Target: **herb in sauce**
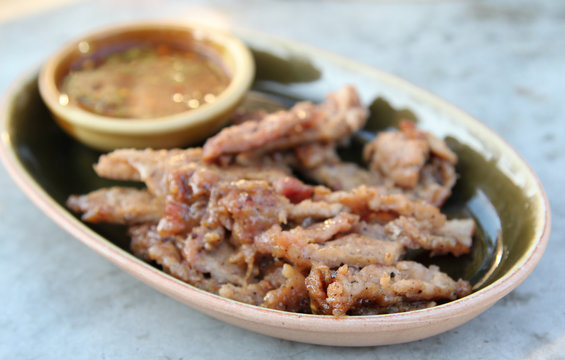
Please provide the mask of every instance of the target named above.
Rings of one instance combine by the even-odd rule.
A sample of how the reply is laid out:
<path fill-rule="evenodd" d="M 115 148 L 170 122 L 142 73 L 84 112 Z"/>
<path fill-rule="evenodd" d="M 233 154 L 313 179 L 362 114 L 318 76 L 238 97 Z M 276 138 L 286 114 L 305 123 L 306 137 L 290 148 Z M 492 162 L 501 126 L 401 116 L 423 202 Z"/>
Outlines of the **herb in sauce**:
<path fill-rule="evenodd" d="M 214 102 L 216 98 L 229 84 L 230 79 L 220 64 L 203 54 L 196 51 L 183 51 L 164 46 L 138 46 L 113 54 L 96 64 L 91 60 L 84 61 L 78 69 L 71 71 L 63 81 L 62 90 L 67 97 L 69 103 L 77 105 L 91 112 L 106 116 L 121 118 L 149 118 L 165 116 L 197 108 L 204 104 Z"/>

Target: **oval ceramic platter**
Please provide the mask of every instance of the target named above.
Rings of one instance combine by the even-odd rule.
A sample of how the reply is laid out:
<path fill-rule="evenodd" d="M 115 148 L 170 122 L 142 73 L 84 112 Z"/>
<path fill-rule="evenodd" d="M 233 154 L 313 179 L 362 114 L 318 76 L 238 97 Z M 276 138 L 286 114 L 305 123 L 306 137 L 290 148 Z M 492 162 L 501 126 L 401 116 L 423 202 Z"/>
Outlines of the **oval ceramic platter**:
<path fill-rule="evenodd" d="M 124 229 L 119 227 L 86 225 L 64 207 L 65 200 L 71 194 L 88 192 L 114 183 L 97 177 L 91 168 L 100 154 L 72 140 L 55 125 L 38 93 L 36 72 L 18 82 L 6 96 L 2 110 L 2 145 L 0 154 L 9 173 L 32 201 L 60 226 L 89 247 L 132 275 L 158 290 L 197 310 L 237 326 L 272 336 L 296 341 L 322 344 L 352 346 L 393 344 L 425 338 L 454 328 L 482 313 L 526 278 L 542 256 L 549 234 L 550 220 L 549 207 L 542 186 L 527 165 L 507 143 L 478 121 L 444 101 L 398 78 L 355 62 L 310 47 L 260 34 L 241 31 L 238 35 L 252 48 L 257 67 L 256 78 L 246 106 L 276 107 L 280 104 L 289 105 L 299 99 L 322 101 L 326 93 L 347 84 L 356 86 L 364 102 L 370 109 L 370 118 L 365 129 L 356 135 L 352 143 L 341 155 L 349 159 L 358 159 L 362 143 L 376 131 L 393 126 L 401 119 L 415 120 L 419 127 L 445 139 L 459 157 L 457 169 L 460 176 L 452 197 L 443 209 L 449 214 L 472 216 L 479 225 L 472 253 L 458 259 L 448 256 L 418 259 L 428 264 L 433 263 L 452 276 L 469 280 L 473 286 L 473 294 L 432 308 L 397 314 L 348 317 L 325 316 L 291 313 L 262 308 L 233 301 L 205 292 L 171 277 L 156 267 L 137 258 L 130 253 Z"/>

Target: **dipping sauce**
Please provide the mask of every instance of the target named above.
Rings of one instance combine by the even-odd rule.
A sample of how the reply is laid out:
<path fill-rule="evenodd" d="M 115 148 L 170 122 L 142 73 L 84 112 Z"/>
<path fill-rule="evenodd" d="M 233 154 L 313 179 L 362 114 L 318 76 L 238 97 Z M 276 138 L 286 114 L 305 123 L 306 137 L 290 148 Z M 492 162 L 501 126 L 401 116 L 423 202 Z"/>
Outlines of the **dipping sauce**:
<path fill-rule="evenodd" d="M 100 60 L 88 59 L 75 66 L 63 80 L 61 87 L 62 94 L 60 101 L 63 105 L 68 104 L 76 105 L 96 114 L 119 118 L 152 118 L 166 116 L 198 108 L 204 104 L 213 103 L 218 95 L 229 85 L 230 78 L 220 63 L 211 57 L 194 50 L 181 50 L 162 45 L 157 46 L 141 45 L 114 53 Z"/>

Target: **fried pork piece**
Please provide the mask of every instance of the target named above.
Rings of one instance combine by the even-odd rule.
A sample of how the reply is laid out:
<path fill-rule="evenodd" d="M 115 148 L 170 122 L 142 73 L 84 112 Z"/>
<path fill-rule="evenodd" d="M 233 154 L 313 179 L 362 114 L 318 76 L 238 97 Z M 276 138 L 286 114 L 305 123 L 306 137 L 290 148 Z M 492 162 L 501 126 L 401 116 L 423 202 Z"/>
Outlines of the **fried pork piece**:
<path fill-rule="evenodd" d="M 472 237 L 474 232 L 475 224 L 472 219 L 458 219 L 448 220 L 440 227 L 434 228 L 427 222 L 420 222 L 408 217 L 401 216 L 385 225 L 377 223 L 369 223 L 362 221 L 356 224 L 352 229 L 353 231 L 369 237 L 380 239 L 384 239 L 401 243 L 407 248 L 416 249 L 420 248 L 430 250 L 432 256 L 449 253 L 456 256 L 469 253 L 472 245 Z"/>
<path fill-rule="evenodd" d="M 260 305 L 262 306 L 274 309 L 295 312 L 308 312 L 310 307 L 308 293 L 305 282 L 305 277 L 295 268 L 288 264 L 284 264 L 282 270 L 282 274 L 285 278 L 283 285 L 276 289 L 269 291 L 264 298 L 264 302 Z"/>
<path fill-rule="evenodd" d="M 148 149 L 144 150 L 126 149 L 120 149 L 101 156 L 94 168 L 97 174 L 101 177 L 118 180 L 141 181 L 145 182 L 150 192 L 157 196 L 164 196 L 167 190 L 167 177 L 168 173 L 175 169 L 200 160 L 202 151 L 200 147 L 183 150 L 179 149 L 165 150 L 158 150 Z"/>
<path fill-rule="evenodd" d="M 301 173 L 308 179 L 315 182 L 323 184 L 334 190 L 350 190 L 361 185 L 376 186 L 380 186 L 381 182 L 380 177 L 364 169 L 353 163 L 340 162 L 338 163 L 321 165 L 311 169 L 302 170 Z M 400 192 L 392 189 L 392 192 Z"/>
<path fill-rule="evenodd" d="M 420 177 L 419 184 L 414 188 L 407 192 L 405 192 L 416 198 L 419 198 L 424 200 L 439 207 L 451 196 L 451 190 L 455 184 L 457 176 L 453 164 L 445 160 L 434 157 L 425 165 L 420 173 Z"/>
<path fill-rule="evenodd" d="M 279 288 L 285 283 L 286 279 L 282 271 L 284 263 L 280 261 L 270 259 L 262 264 L 260 259 L 256 268 L 257 272 L 255 275 L 256 279 L 248 279 L 247 283 L 241 286 L 228 283 L 221 286 L 218 293 L 222 296 L 235 300 L 240 301 L 259 306 L 265 301 L 264 299 L 269 291 Z M 255 280 L 256 282 L 251 282 Z"/>
<path fill-rule="evenodd" d="M 160 265 L 166 273 L 195 286 L 208 291 L 215 292 L 219 287 L 219 283 L 212 277 L 206 278 L 203 273 L 196 270 L 187 262 L 182 253 L 182 249 L 185 240 L 180 237 L 173 237 L 163 238 L 157 232 L 154 224 L 142 224 L 129 227 L 128 232 L 131 239 L 131 248 L 133 253 L 144 260 L 149 261 L 153 261 Z"/>
<path fill-rule="evenodd" d="M 441 206 L 450 195 L 456 180 L 454 166 L 457 161 L 457 157 L 447 146 L 444 142 L 431 134 L 417 129 L 414 124 L 408 121 L 403 121 L 400 125 L 400 132 L 380 132 L 376 138 L 365 146 L 364 153 L 364 159 L 369 163 L 369 167 L 373 172 L 382 174 L 385 179 L 390 179 L 398 187 L 418 198 L 424 199 L 437 206 Z"/>
<path fill-rule="evenodd" d="M 219 224 L 231 232 L 230 240 L 234 245 L 247 244 L 252 244 L 255 238 L 275 224 L 287 223 L 287 210 L 289 206 L 289 202 L 287 198 L 276 193 L 273 188 L 267 182 L 239 180 L 235 182 L 218 183 L 212 191 L 206 215 L 203 220 L 204 225 Z"/>
<path fill-rule="evenodd" d="M 307 226 L 314 220 L 326 219 L 336 216 L 344 210 L 344 206 L 338 203 L 331 203 L 320 201 L 313 201 L 310 199 L 306 199 L 293 206 L 289 209 L 289 219 L 303 226 Z"/>
<path fill-rule="evenodd" d="M 311 193 L 310 187 L 305 185 L 297 179 L 290 179 L 287 174 L 277 169 L 235 166 L 220 168 L 216 166 L 199 163 L 190 163 L 171 172 L 168 177 L 168 189 L 163 217 L 159 223 L 159 232 L 164 236 L 179 233 L 188 232 L 202 221 L 209 210 L 209 204 L 216 204 L 216 200 L 209 202 L 214 188 L 217 194 L 216 198 L 220 195 L 217 188 L 218 184 L 237 183 L 244 187 L 246 181 L 255 181 L 263 183 L 263 187 L 269 187 L 271 183 L 273 188 L 268 191 L 279 191 L 283 197 L 288 197 L 292 199 L 298 199 Z M 252 203 L 239 203 L 242 207 Z M 242 187 L 240 191 L 246 191 Z"/>
<path fill-rule="evenodd" d="M 204 194 L 205 202 L 197 202 L 198 211 L 191 211 L 195 204 L 190 202 L 191 196 L 186 202 L 175 208 L 168 207 L 164 216 L 159 223 L 159 229 L 161 236 L 166 228 L 168 234 L 181 233 L 189 233 L 184 251 L 187 260 L 203 272 L 213 271 L 209 268 L 210 260 L 206 260 L 207 265 L 201 267 L 197 265 L 202 257 L 206 258 L 210 254 L 215 257 L 213 253 L 217 247 L 223 247 L 221 254 L 228 254 L 231 247 L 232 253 L 228 259 L 221 255 L 220 263 L 238 263 L 240 267 L 246 269 L 244 278 L 249 278 L 253 269 L 256 249 L 252 246 L 254 238 L 275 224 L 285 223 L 287 218 L 287 209 L 290 204 L 288 199 L 275 191 L 275 187 L 265 181 L 254 180 L 220 181 L 213 180 L 213 174 L 202 174 L 198 177 L 195 173 L 188 184 L 192 189 L 197 188 L 202 189 L 191 198 Z M 242 277 L 235 270 L 226 266 L 227 270 L 235 273 L 237 278 Z M 197 180 L 205 181 L 209 187 Z M 222 269 L 217 269 L 215 273 L 220 273 Z M 167 198 L 171 202 L 172 195 Z M 173 228 L 177 232 L 170 232 Z M 237 284 L 241 282 L 230 281 Z"/>
<path fill-rule="evenodd" d="M 313 313 L 339 316 L 366 307 L 375 307 L 379 308 L 394 306 L 408 302 L 425 302 L 443 300 L 453 300 L 468 295 L 471 290 L 470 284 L 463 280 L 454 281 L 447 274 L 440 272 L 438 267 L 432 265 L 428 268 L 418 263 L 409 261 L 401 261 L 392 266 L 372 264 L 359 269 L 344 265 L 333 271 L 328 266 L 318 263 L 313 266 L 306 280 L 306 284 L 310 297 L 311 309 Z"/>
<path fill-rule="evenodd" d="M 403 194 L 389 194 L 381 189 L 362 185 L 349 191 L 331 191 L 322 187 L 316 187 L 312 197 L 312 201 L 319 201 L 329 203 L 338 203 L 344 206 L 345 210 L 359 215 L 364 220 L 371 220 L 374 222 L 387 222 L 393 220 L 399 216 L 403 216 L 412 217 L 419 221 L 428 221 L 433 228 L 442 227 L 447 219 L 438 208 L 426 202 L 419 200 L 413 200 Z"/>
<path fill-rule="evenodd" d="M 169 190 L 168 180 L 170 175 L 180 171 L 189 174 L 198 169 L 204 167 L 212 171 L 221 171 L 223 178 L 236 179 L 264 180 L 272 182 L 290 175 L 290 169 L 283 163 L 272 161 L 267 164 L 263 163 L 255 164 L 235 165 L 219 168 L 212 164 L 203 164 L 201 160 L 202 148 L 190 148 L 185 150 L 178 149 L 164 150 L 157 150 L 147 149 L 143 150 L 127 149 L 120 149 L 101 156 L 94 168 L 97 174 L 102 177 L 117 180 L 144 181 L 149 191 L 157 196 L 165 196 Z"/>
<path fill-rule="evenodd" d="M 208 162 L 213 162 L 224 155 L 228 156 L 250 152 L 268 153 L 275 150 L 288 149 L 301 144 L 317 141 L 331 141 L 344 140 L 364 125 L 367 115 L 367 111 L 361 104 L 356 90 L 348 85 L 337 92 L 329 94 L 325 102 L 319 105 L 314 105 L 309 102 L 300 102 L 288 111 L 281 111 L 270 114 L 258 121 L 248 121 L 241 124 L 226 128 L 206 142 L 203 148 L 203 159 Z"/>
<path fill-rule="evenodd" d="M 255 305 L 280 310 L 305 313 L 310 311 L 309 296 L 306 287 L 304 275 L 289 264 L 281 264 L 273 274 L 267 274 L 264 279 L 254 283 L 249 283 L 241 286 L 230 284 L 223 284 L 219 290 L 219 295 L 221 296 Z"/>
<path fill-rule="evenodd" d="M 473 220 L 469 219 L 457 220 L 447 220 L 444 225 L 439 228 L 433 229 L 428 222 L 419 222 L 412 218 L 402 216 L 388 223 L 384 226 L 384 230 L 389 238 L 395 238 L 409 248 L 422 248 L 427 250 L 431 250 L 431 255 L 437 255 L 450 253 L 456 256 L 469 253 L 472 245 L 472 237 L 475 225 Z"/>
<path fill-rule="evenodd" d="M 234 246 L 224 239 L 225 234 L 223 229 L 219 228 L 212 232 L 203 226 L 196 229 L 186 238 L 182 252 L 183 257 L 190 266 L 205 277 L 214 280 L 219 285 L 214 289 L 214 293 L 218 291 L 221 284 L 230 283 L 242 286 L 247 282 L 248 274 L 248 266 L 245 260 L 245 256 L 240 256 L 239 252 L 246 250 L 239 247 Z M 213 249 L 206 248 L 207 237 L 214 233 L 216 238 L 220 239 L 217 244 Z"/>
<path fill-rule="evenodd" d="M 287 213 L 290 206 L 289 198 L 300 197 L 307 187 L 298 180 L 286 177 L 276 178 L 273 184 L 263 180 L 228 180 L 232 178 L 218 170 L 203 165 L 192 172 L 179 171 L 171 177 L 170 190 L 164 215 L 159 224 L 158 229 L 161 236 L 189 233 L 187 244 L 187 258 L 197 259 L 201 247 L 207 253 L 223 243 L 224 238 L 234 247 L 238 249 L 240 258 L 246 267 L 246 276 L 250 277 L 255 258 L 255 250 L 252 246 L 254 238 L 275 224 L 283 224 L 287 222 Z M 195 240 L 202 238 L 202 243 L 194 245 Z M 202 235 L 195 233 L 196 228 Z"/>
<path fill-rule="evenodd" d="M 258 252 L 271 255 L 277 258 L 281 258 L 293 264 L 300 269 L 309 269 L 313 263 L 323 263 L 331 267 L 336 267 L 342 264 L 347 264 L 357 266 L 363 266 L 374 263 L 393 264 L 398 261 L 404 252 L 404 245 L 399 242 L 388 241 L 371 238 L 356 233 L 344 234 L 352 229 L 358 220 L 358 216 L 343 212 L 332 218 L 305 228 L 297 227 L 283 232 L 280 226 L 275 225 L 255 239 L 255 243 Z"/>
<path fill-rule="evenodd" d="M 456 220 L 449 220 L 434 206 L 419 200 L 411 200 L 404 194 L 392 194 L 384 195 L 376 188 L 361 186 L 349 192 L 331 192 L 319 187 L 315 188 L 313 200 L 331 204 L 337 202 L 345 207 L 344 209 L 360 215 L 364 221 L 354 226 L 353 231 L 373 238 L 399 242 L 409 248 L 421 248 L 432 251 L 432 255 L 450 253 L 456 256 L 469 253 L 471 249 L 475 224 L 472 219 Z"/>
<path fill-rule="evenodd" d="M 298 180 L 274 170 L 254 171 L 254 167 L 245 172 L 241 167 L 232 167 L 221 169 L 214 166 L 193 163 L 171 174 L 169 178 L 169 190 L 166 202 L 164 215 L 159 224 L 159 230 L 162 235 L 190 232 L 193 227 L 199 224 L 203 224 L 211 228 L 222 226 L 231 231 L 235 244 L 251 242 L 251 238 L 259 231 L 265 230 L 276 222 L 285 223 L 290 198 L 295 199 L 310 193 L 309 188 Z M 266 220 L 269 224 L 264 228 L 260 227 Z M 266 180 L 246 180 L 250 178 L 268 179 Z"/>
<path fill-rule="evenodd" d="M 343 162 L 339 157 L 335 149 L 335 144 L 316 142 L 299 146 L 294 149 L 294 153 L 297 159 L 296 164 L 297 169 L 303 176 L 312 181 L 327 186 L 333 190 L 350 190 L 361 185 L 374 186 L 380 186 L 384 185 L 384 181 L 378 173 L 369 171 L 353 163 Z"/>
<path fill-rule="evenodd" d="M 342 212 L 332 218 L 319 223 L 313 224 L 306 228 L 296 227 L 284 232 L 279 224 L 275 224 L 266 231 L 262 233 L 256 238 L 254 243 L 260 253 L 265 254 L 274 254 L 276 247 L 286 248 L 294 244 L 300 247 L 302 247 L 310 243 L 318 243 L 327 241 L 337 234 L 349 231 L 358 220 L 358 216 L 353 214 Z"/>
<path fill-rule="evenodd" d="M 263 233 L 256 241 L 258 248 L 283 258 L 300 267 L 309 266 L 312 262 L 319 261 L 337 266 L 343 263 L 360 266 L 375 262 L 390 264 L 398 260 L 403 254 L 405 248 L 421 248 L 432 251 L 432 255 L 450 253 L 456 256 L 468 253 L 471 249 L 474 226 L 473 220 L 447 220 L 436 207 L 422 201 L 408 199 L 405 195 L 399 194 L 382 195 L 376 188 L 361 186 L 349 192 L 332 192 L 324 188 L 316 187 L 313 198 L 296 205 L 289 212 L 289 218 L 307 224 L 308 216 L 317 210 L 333 217 L 320 224 L 311 225 L 304 228 L 299 227 L 286 231 L 276 226 Z M 323 245 L 314 245 L 309 242 L 323 242 L 330 240 L 336 233 L 353 232 L 363 236 L 348 236 Z M 366 248 L 365 253 L 355 260 L 355 247 Z M 359 218 L 345 217 L 357 214 L 365 221 L 357 222 Z M 304 239 L 321 239 L 308 242 Z M 324 232 L 319 232 L 318 227 L 324 228 Z M 316 238 L 315 231 L 321 235 Z"/>
<path fill-rule="evenodd" d="M 162 266 L 164 271 L 178 278 L 202 289 L 217 293 L 222 284 L 229 283 L 241 285 L 246 284 L 246 265 L 232 259 L 237 257 L 237 252 L 235 248 L 224 241 L 211 251 L 206 251 L 203 246 L 204 238 L 209 232 L 195 231 L 187 239 L 180 236 L 162 237 L 156 230 L 155 224 L 142 224 L 129 227 L 129 233 L 131 240 L 131 248 L 134 254 L 147 261 L 153 261 Z"/>
<path fill-rule="evenodd" d="M 93 223 L 131 224 L 151 222 L 153 223 L 159 221 L 163 212 L 163 201 L 145 190 L 139 190 L 134 188 L 112 187 L 94 191 L 86 195 L 77 196 L 73 195 L 68 198 L 66 205 L 72 210 L 79 213 L 83 213 L 82 220 Z"/>
<path fill-rule="evenodd" d="M 175 171 L 170 174 L 168 178 L 168 192 L 166 198 L 163 215 L 159 222 L 157 230 L 161 236 L 169 236 L 177 234 L 184 234 L 189 232 L 200 224 L 205 215 L 209 200 L 211 188 L 218 178 L 216 173 L 200 167 L 197 163 L 189 163 L 181 170 Z"/>

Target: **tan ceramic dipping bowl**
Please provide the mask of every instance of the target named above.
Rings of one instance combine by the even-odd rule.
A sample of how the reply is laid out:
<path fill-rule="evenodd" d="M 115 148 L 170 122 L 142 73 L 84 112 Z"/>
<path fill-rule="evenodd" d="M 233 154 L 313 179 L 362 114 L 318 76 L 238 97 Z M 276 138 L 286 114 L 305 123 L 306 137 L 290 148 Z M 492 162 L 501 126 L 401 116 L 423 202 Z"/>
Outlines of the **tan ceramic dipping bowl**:
<path fill-rule="evenodd" d="M 225 32 L 201 26 L 182 23 L 137 23 L 108 28 L 82 37 L 63 47 L 46 62 L 39 75 L 39 88 L 41 96 L 58 124 L 70 135 L 87 145 L 96 149 L 105 151 L 120 148 L 169 148 L 190 145 L 201 141 L 216 131 L 226 122 L 249 88 L 254 77 L 254 65 L 252 56 L 248 48 L 237 38 Z M 230 76 L 230 82 L 226 89 L 218 95 L 213 103 L 205 104 L 195 109 L 157 118 L 141 119 L 131 118 L 125 119 L 102 116 L 61 101 L 60 84 L 69 71 L 72 64 L 83 57 L 98 53 L 110 52 L 129 43 L 172 46 L 200 51 L 218 60 Z"/>

